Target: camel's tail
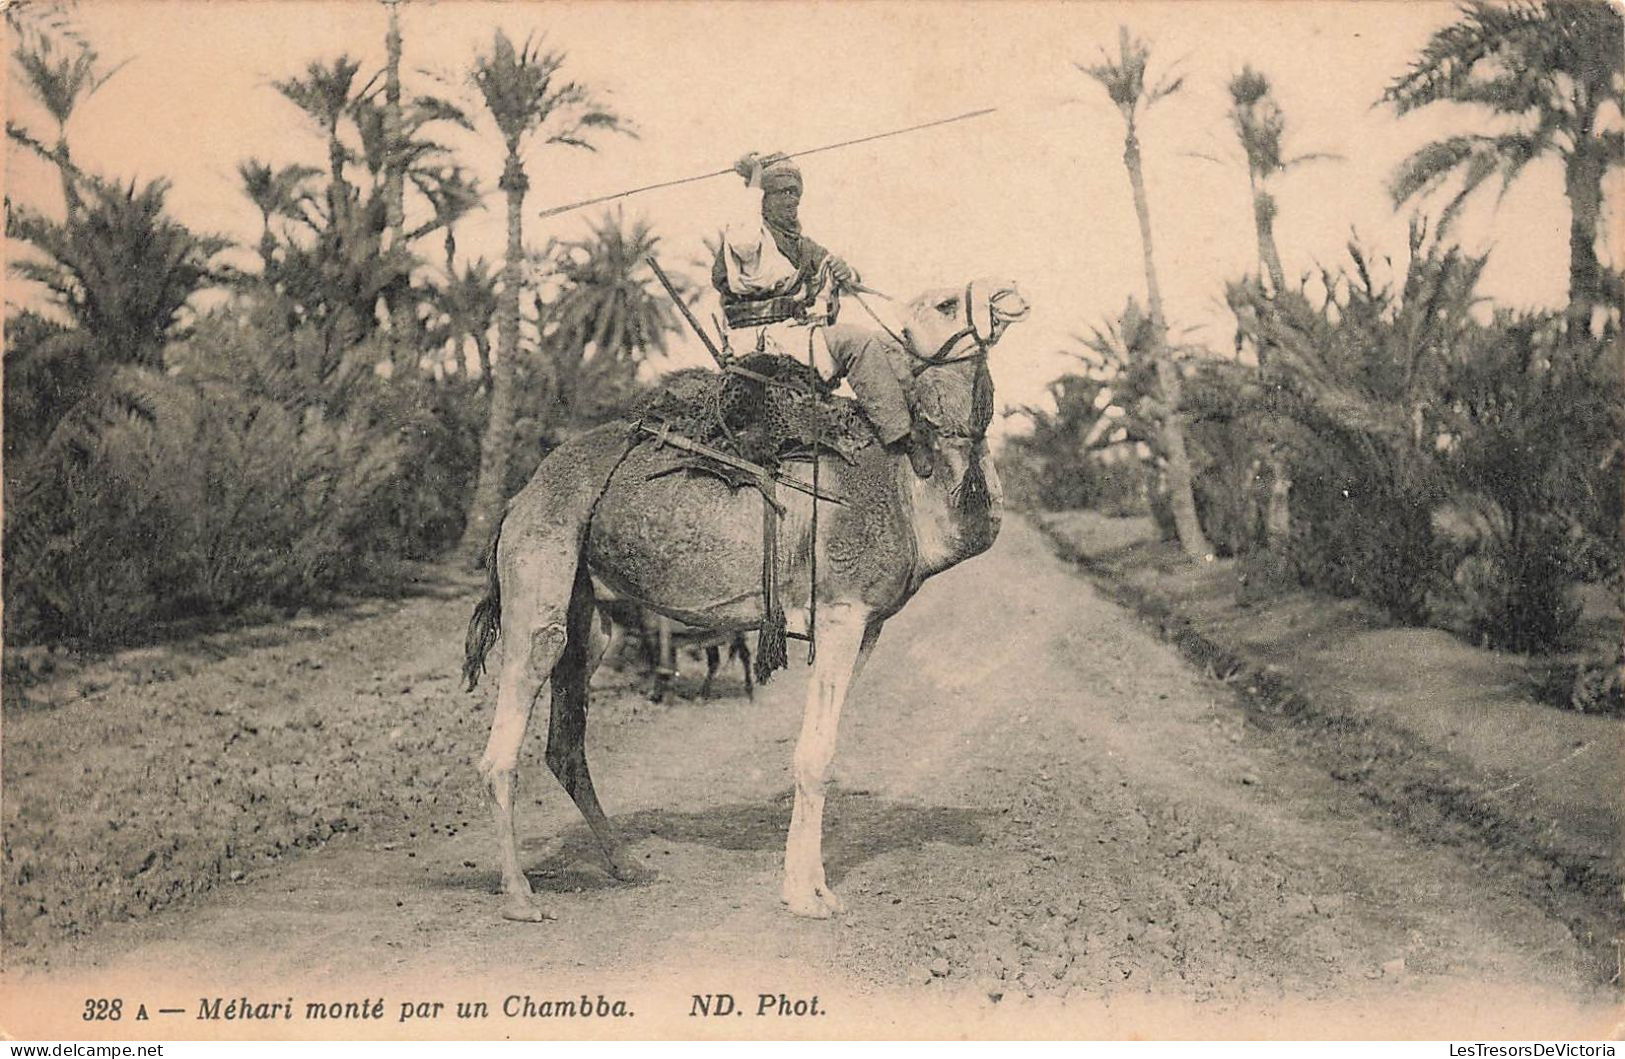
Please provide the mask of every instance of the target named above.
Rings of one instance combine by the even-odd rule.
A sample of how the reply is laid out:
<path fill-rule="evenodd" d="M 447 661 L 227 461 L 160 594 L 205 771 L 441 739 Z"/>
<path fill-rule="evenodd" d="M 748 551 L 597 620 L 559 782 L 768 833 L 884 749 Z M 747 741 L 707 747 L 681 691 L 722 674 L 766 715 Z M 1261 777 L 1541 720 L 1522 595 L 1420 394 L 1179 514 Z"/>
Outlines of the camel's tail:
<path fill-rule="evenodd" d="M 485 668 L 485 658 L 500 634 L 501 616 L 500 584 L 498 575 L 497 550 L 501 529 L 500 520 L 494 532 L 486 555 L 487 593 L 476 606 L 470 621 L 465 643 L 465 663 L 463 669 L 467 689 L 472 692 Z"/>

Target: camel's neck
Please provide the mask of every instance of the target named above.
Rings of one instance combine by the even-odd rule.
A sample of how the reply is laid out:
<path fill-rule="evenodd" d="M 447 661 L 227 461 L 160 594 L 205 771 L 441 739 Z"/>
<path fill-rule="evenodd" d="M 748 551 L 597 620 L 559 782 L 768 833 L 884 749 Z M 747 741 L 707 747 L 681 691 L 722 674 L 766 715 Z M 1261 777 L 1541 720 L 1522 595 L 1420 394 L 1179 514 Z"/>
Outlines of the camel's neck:
<path fill-rule="evenodd" d="M 922 479 L 913 473 L 906 458 L 899 458 L 895 470 L 903 498 L 910 511 L 917 549 L 916 580 L 922 580 L 987 550 L 997 533 L 1000 520 L 999 494 L 995 484 L 987 512 L 966 516 L 959 511 L 952 492 L 964 473 L 962 466 L 954 474 L 944 461 L 930 479 Z M 990 484 L 997 481 L 990 457 L 984 453 L 979 455 Z"/>

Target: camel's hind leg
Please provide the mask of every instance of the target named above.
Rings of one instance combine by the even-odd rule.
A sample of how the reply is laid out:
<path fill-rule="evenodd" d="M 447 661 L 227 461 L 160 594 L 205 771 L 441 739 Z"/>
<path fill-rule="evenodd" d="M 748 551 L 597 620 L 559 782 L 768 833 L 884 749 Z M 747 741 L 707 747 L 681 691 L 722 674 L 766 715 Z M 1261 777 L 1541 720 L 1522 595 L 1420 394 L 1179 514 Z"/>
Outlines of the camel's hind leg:
<path fill-rule="evenodd" d="M 518 759 L 534 704 L 565 648 L 567 639 L 566 618 L 578 558 L 573 550 L 548 560 L 519 563 L 497 555 L 502 585 L 502 657 L 494 722 L 479 768 L 492 795 L 505 899 L 502 912 L 505 918 L 534 923 L 554 917 L 535 902 L 530 883 L 520 867 L 514 815 L 515 783 Z"/>
<path fill-rule="evenodd" d="M 840 716 L 851 680 L 867 645 L 872 646 L 865 610 L 847 605 L 832 605 L 820 611 L 816 631 L 818 649 L 814 671 L 809 680 L 802 728 L 794 756 L 795 798 L 786 849 L 783 897 L 793 914 L 824 919 L 845 909 L 826 881 L 821 848 L 824 787 L 836 746 Z"/>
<path fill-rule="evenodd" d="M 580 563 L 567 618 L 567 644 L 552 672 L 551 712 L 546 753 L 547 764 L 577 806 L 597 840 L 612 874 L 623 881 L 638 881 L 652 878 L 655 873 L 637 864 L 619 842 L 597 798 L 585 755 L 589 681 L 607 646 L 607 632 L 596 619 L 592 585 L 584 562 Z"/>

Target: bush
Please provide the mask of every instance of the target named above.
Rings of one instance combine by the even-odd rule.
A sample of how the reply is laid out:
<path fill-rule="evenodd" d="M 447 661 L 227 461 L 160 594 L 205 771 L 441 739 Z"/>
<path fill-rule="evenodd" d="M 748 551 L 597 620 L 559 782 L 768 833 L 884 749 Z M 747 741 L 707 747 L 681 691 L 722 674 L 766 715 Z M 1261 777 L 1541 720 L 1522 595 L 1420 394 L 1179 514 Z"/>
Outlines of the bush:
<path fill-rule="evenodd" d="M 229 612 L 252 602 L 294 604 L 370 571 L 390 541 L 376 532 L 388 487 L 403 472 L 404 445 L 348 421 L 297 414 L 270 402 L 132 367 L 120 373 L 118 391 L 69 415 L 14 489 L 6 513 L 6 636 L 11 643 L 72 638 L 102 646 L 134 639 L 154 622 Z"/>
<path fill-rule="evenodd" d="M 1265 545 L 1265 513 L 1271 483 L 1265 473 L 1270 437 L 1248 411 L 1249 403 L 1256 403 L 1254 371 L 1234 362 L 1210 360 L 1197 362 L 1185 378 L 1186 442 L 1193 473 L 1193 490 L 1199 523 L 1218 557 L 1243 556 Z"/>
<path fill-rule="evenodd" d="M 1427 468 L 1351 437 L 1319 436 L 1313 444 L 1298 446 L 1289 462 L 1292 484 L 1288 564 L 1302 583 L 1337 596 L 1364 598 L 1382 607 L 1402 623 L 1423 624 L 1429 615 L 1428 600 L 1445 570 L 1435 545 L 1429 517 L 1437 494 Z"/>
<path fill-rule="evenodd" d="M 1478 331 L 1441 386 L 1446 412 L 1439 461 L 1452 487 L 1451 503 L 1436 510 L 1434 524 L 1455 573 L 1432 601 L 1436 620 L 1490 645 L 1520 651 L 1546 650 L 1561 646 L 1580 612 L 1570 590 L 1582 578 L 1611 575 L 1620 556 L 1619 491 L 1615 461 L 1622 418 L 1622 384 L 1618 352 L 1611 341 L 1567 340 L 1553 316 L 1502 317 Z"/>
<path fill-rule="evenodd" d="M 393 537 L 383 550 L 410 560 L 431 558 L 460 538 L 478 462 L 486 406 L 475 382 L 461 379 L 438 381 L 425 376 L 382 379 L 373 368 L 389 354 L 384 338 L 338 324 L 293 323 L 276 299 L 254 300 L 203 320 L 191 340 L 170 350 L 170 358 L 184 376 L 236 387 L 277 404 L 326 419 L 343 417 L 370 435 L 388 436 L 404 449 L 403 466 L 409 469 L 394 479 L 380 501 L 379 524 L 370 530 L 374 538 Z"/>
<path fill-rule="evenodd" d="M 1283 433 L 1292 478 L 1290 560 L 1301 580 L 1314 588 L 1371 599 L 1405 623 L 1436 623 L 1492 646 L 1527 652 L 1560 646 L 1578 615 L 1569 593 L 1577 579 L 1614 575 L 1620 552 L 1619 438 L 1625 427 L 1625 399 L 1616 337 L 1566 336 L 1556 315 L 1498 315 L 1487 324 L 1473 318 L 1474 289 L 1485 260 L 1425 239 L 1417 227 L 1402 287 L 1377 282 L 1358 248 L 1351 247 L 1352 270 L 1324 277 L 1327 296 L 1318 307 L 1294 291 L 1270 297 L 1243 283 L 1229 290 L 1243 333 L 1255 341 L 1263 368 L 1255 410 L 1291 425 Z"/>
<path fill-rule="evenodd" d="M 1019 410 L 1031 421 L 1029 434 L 1008 436 L 1000 453 L 1001 477 L 1008 477 L 1006 488 L 1013 504 L 1049 510 L 1093 509 L 1120 516 L 1143 514 L 1146 509 L 1145 471 L 1139 460 L 1114 458 L 1120 449 L 1087 448 L 1086 443 L 1101 414 L 1094 404 L 1104 385 L 1100 380 L 1077 374 L 1066 374 L 1051 382 L 1048 387 L 1057 411 L 1028 407 Z"/>
<path fill-rule="evenodd" d="M 370 432 L 391 436 L 401 448 L 403 472 L 394 476 L 378 500 L 380 525 L 372 528 L 373 537 L 381 549 L 405 559 L 422 560 L 434 558 L 460 541 L 478 468 L 485 407 L 474 382 L 419 379 L 376 388 L 376 394 L 361 404 L 358 410 Z"/>
<path fill-rule="evenodd" d="M 41 438 L 19 438 L 6 480 L 6 637 L 12 643 L 70 638 L 101 646 L 137 639 L 156 622 L 234 612 L 254 603 L 299 606 L 343 586 L 386 582 L 397 560 L 430 558 L 459 538 L 477 461 L 482 409 L 468 385 L 384 379 L 370 368 L 382 356 L 374 339 L 339 348 L 309 324 L 291 325 L 272 308 L 250 302 L 202 319 L 191 338 L 165 350 L 170 372 L 127 366 L 105 376 Z M 8 403 L 29 408 L 27 394 L 8 386 Z"/>

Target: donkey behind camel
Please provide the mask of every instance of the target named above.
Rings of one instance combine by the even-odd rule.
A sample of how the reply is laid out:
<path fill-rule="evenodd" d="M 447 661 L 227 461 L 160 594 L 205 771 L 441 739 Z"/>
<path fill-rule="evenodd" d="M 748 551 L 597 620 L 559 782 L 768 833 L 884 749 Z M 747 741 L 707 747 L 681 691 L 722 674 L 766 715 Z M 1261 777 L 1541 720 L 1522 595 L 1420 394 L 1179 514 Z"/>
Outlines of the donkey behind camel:
<path fill-rule="evenodd" d="M 513 499 L 491 547 L 489 591 L 469 623 L 466 674 L 472 687 L 499 632 L 503 643 L 494 725 L 480 767 L 494 800 L 507 918 L 528 922 L 553 918 L 535 900 L 518 858 L 514 820 L 515 769 L 533 705 L 551 687 L 546 762 L 580 809 L 617 879 L 648 877 L 617 838 L 595 794 L 584 751 L 589 680 L 607 642 L 607 631 L 595 614 L 593 580 L 682 622 L 714 629 L 750 629 L 762 622 L 762 496 L 752 488 L 733 489 L 708 475 L 670 474 L 674 453 L 648 441 L 629 449 L 627 425 L 610 424 L 566 442 L 546 457 L 527 486 Z M 964 288 L 931 292 L 908 304 L 903 332 L 916 366 L 912 397 L 916 412 L 934 426 L 935 473 L 921 480 L 905 459 L 870 444 L 851 463 L 826 454 L 819 463 L 820 490 L 844 502 L 821 502 L 814 542 L 810 496 L 781 488 L 778 581 L 788 631 L 805 634 L 813 610 L 816 657 L 793 763 L 795 797 L 786 850 L 782 897 L 793 914 L 824 919 L 843 906 L 826 881 L 821 850 L 824 787 L 847 689 L 868 658 L 885 622 L 907 602 L 926 578 L 988 549 L 998 532 L 1002 496 L 984 436 L 993 408 L 986 352 L 1026 309 L 1012 286 L 974 283 Z M 810 482 L 811 462 L 789 462 L 783 470 Z M 816 565 L 816 605 L 809 608 L 809 574 Z"/>

